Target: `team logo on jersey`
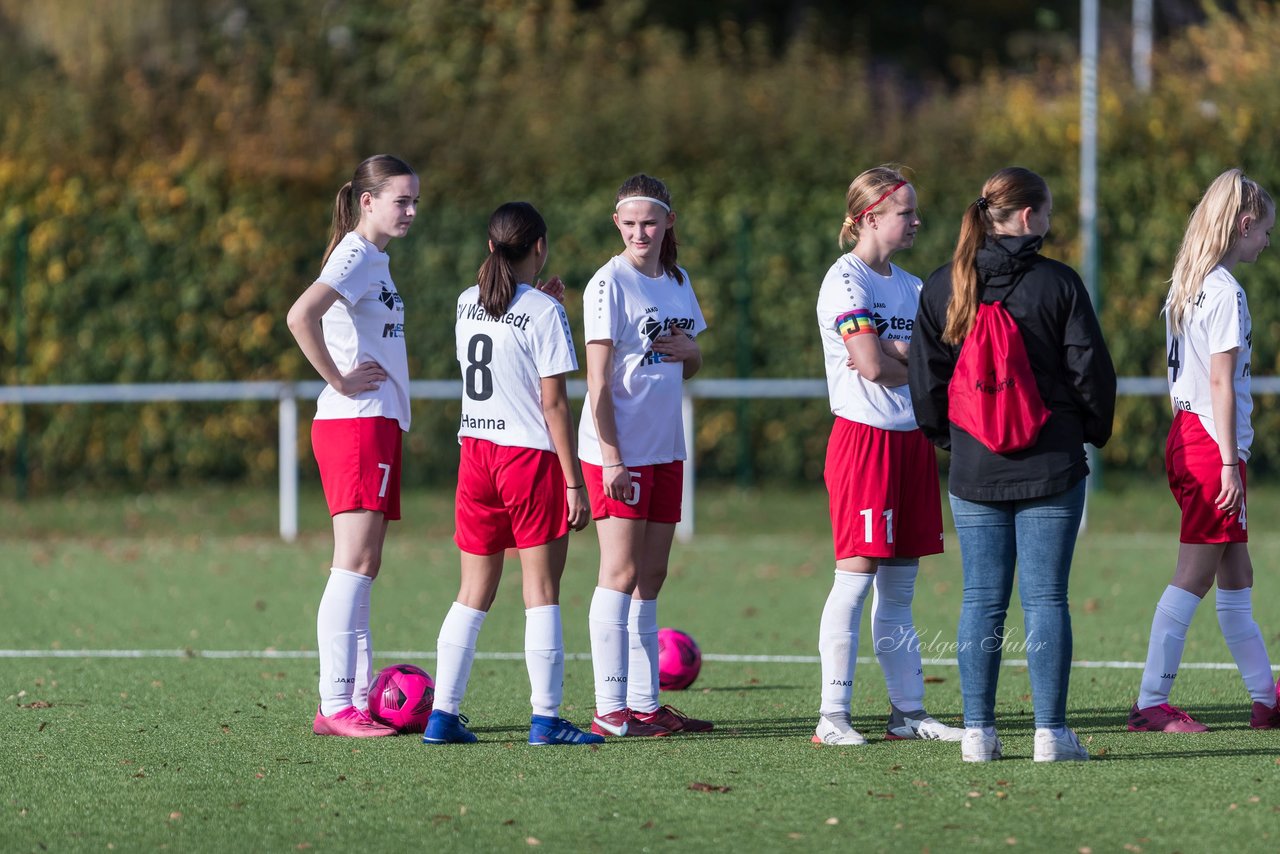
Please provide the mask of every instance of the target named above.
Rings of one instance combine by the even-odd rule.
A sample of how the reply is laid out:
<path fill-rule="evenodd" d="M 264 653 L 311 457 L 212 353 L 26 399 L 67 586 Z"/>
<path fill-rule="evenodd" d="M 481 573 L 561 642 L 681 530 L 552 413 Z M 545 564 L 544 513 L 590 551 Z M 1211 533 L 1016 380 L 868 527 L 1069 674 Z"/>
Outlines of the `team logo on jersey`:
<path fill-rule="evenodd" d="M 386 338 L 404 338 L 404 323 L 385 323 L 381 337 Z"/>
<path fill-rule="evenodd" d="M 910 333 L 914 325 L 914 318 L 909 317 L 905 318 L 896 316 L 884 317 L 877 313 L 872 315 L 877 334 L 883 336 L 886 331 L 903 332 Z"/>
<path fill-rule="evenodd" d="M 389 311 L 397 311 L 403 313 L 403 301 L 398 293 L 389 289 L 386 283 L 382 283 L 382 289 L 378 299 Z"/>
<path fill-rule="evenodd" d="M 642 322 L 640 328 L 641 333 L 650 348 L 642 358 L 641 365 L 659 364 L 665 361 L 662 354 L 654 352 L 651 348 L 654 342 L 663 331 L 675 328 L 682 329 L 692 335 L 689 331 L 695 328 L 695 322 L 693 318 L 681 318 L 669 317 L 660 322 L 652 317 L 646 317 Z"/>

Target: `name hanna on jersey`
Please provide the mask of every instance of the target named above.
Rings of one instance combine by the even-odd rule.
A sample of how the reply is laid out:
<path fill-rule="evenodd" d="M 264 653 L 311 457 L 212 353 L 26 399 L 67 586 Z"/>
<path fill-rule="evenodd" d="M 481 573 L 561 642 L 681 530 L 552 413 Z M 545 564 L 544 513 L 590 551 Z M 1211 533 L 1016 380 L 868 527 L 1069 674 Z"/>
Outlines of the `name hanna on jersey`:
<path fill-rule="evenodd" d="M 531 318 L 526 312 L 518 315 L 509 312 L 500 318 L 493 318 L 481 304 L 458 306 L 458 319 L 476 320 L 499 323 L 512 326 L 521 330 L 526 330 Z"/>
<path fill-rule="evenodd" d="M 469 415 L 464 411 L 461 416 L 460 429 L 466 429 L 489 430 L 506 430 L 505 420 L 501 418 L 477 418 Z"/>

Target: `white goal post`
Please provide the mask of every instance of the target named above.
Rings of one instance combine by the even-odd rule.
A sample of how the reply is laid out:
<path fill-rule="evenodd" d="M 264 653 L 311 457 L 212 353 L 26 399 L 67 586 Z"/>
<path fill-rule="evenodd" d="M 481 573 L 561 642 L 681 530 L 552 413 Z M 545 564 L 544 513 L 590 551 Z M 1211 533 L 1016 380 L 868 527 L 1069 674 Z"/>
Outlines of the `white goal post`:
<path fill-rule="evenodd" d="M 240 381 L 234 382 L 17 386 L 0 386 L 0 405 L 83 404 L 87 403 L 206 402 L 260 400 L 278 400 L 279 474 L 279 532 L 283 540 L 292 542 L 298 535 L 298 400 L 315 399 L 323 388 L 323 382 Z M 825 379 L 694 379 L 685 384 L 683 406 L 685 443 L 690 455 L 684 470 L 683 518 L 677 527 L 677 537 L 686 542 L 694 533 L 695 464 L 693 458 L 696 399 L 822 399 L 828 394 Z M 410 382 L 410 396 L 415 399 L 458 400 L 461 395 L 461 380 L 419 380 Z M 1165 377 L 1128 377 L 1118 380 L 1118 393 L 1123 396 L 1162 396 L 1168 394 Z M 1280 394 L 1280 377 L 1253 377 L 1252 389 L 1255 394 Z M 569 381 L 570 396 L 580 400 L 585 396 L 585 381 Z"/>

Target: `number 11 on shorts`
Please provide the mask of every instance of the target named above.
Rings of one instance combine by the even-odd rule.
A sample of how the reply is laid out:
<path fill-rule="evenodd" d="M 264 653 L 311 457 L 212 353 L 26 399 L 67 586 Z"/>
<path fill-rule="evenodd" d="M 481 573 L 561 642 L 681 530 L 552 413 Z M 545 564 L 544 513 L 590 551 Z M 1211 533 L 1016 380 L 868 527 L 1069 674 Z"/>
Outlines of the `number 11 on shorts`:
<path fill-rule="evenodd" d="M 872 508 L 867 508 L 859 512 L 864 522 L 864 538 L 865 542 L 870 543 L 875 542 L 873 526 L 874 512 Z M 893 509 L 887 509 L 881 514 L 885 521 L 886 543 L 891 545 L 894 541 L 893 530 Z"/>

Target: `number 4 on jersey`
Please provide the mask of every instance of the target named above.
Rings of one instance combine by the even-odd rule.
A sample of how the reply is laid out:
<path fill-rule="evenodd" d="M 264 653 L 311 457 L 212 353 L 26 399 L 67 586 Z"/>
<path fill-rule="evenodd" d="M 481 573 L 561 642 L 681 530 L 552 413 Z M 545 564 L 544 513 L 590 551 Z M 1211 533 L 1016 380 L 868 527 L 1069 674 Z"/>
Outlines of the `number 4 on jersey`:
<path fill-rule="evenodd" d="M 1178 377 L 1181 365 L 1179 354 L 1180 352 L 1180 337 L 1174 337 L 1171 342 L 1167 358 L 1167 364 L 1169 368 L 1169 380 L 1171 383 L 1176 381 Z"/>

